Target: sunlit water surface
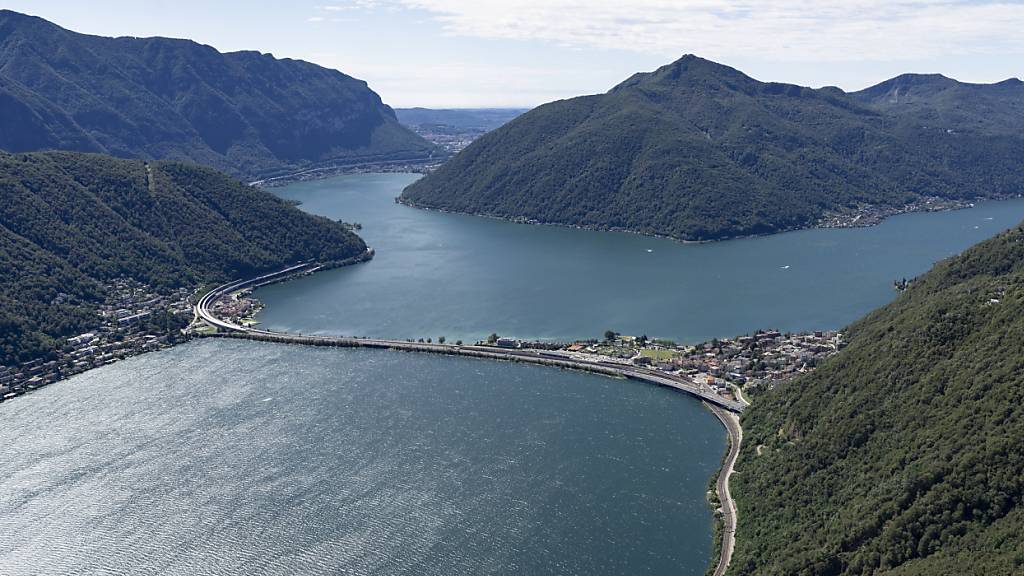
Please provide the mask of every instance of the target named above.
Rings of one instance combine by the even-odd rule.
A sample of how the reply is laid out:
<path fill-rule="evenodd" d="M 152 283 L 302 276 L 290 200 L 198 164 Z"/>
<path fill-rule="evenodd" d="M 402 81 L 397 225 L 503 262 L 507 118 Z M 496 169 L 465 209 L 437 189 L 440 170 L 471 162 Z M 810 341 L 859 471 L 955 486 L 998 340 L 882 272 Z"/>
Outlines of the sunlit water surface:
<path fill-rule="evenodd" d="M 462 575 L 479 574 L 703 574 L 710 561 L 712 516 L 704 493 L 726 447 L 723 429 L 695 400 L 662 388 L 547 368 L 422 355 L 207 340 L 107 366 L 0 406 L 5 441 L 0 446 L 0 575 L 38 574 L 238 574 Z M 519 225 L 487 219 L 414 210 L 392 202 L 414 175 L 356 175 L 276 189 L 311 212 L 364 224 L 361 233 L 378 251 L 372 262 L 258 290 L 269 307 L 259 318 L 271 329 L 371 336 L 477 338 L 494 331 L 513 336 L 561 339 L 598 336 L 608 329 L 691 341 L 773 327 L 789 330 L 838 328 L 893 297 L 892 280 L 919 274 L 935 262 L 1024 219 L 1024 202 L 988 203 L 968 211 L 900 216 L 868 229 L 808 231 L 697 246 L 632 235 Z"/>

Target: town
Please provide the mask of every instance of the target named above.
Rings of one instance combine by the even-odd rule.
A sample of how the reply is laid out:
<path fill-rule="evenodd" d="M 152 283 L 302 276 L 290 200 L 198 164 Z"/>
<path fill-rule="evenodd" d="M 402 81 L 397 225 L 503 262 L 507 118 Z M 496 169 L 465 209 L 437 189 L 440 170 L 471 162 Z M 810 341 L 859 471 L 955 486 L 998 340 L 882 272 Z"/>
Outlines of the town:
<path fill-rule="evenodd" d="M 760 330 L 750 335 L 713 340 L 695 345 L 678 344 L 672 340 L 624 335 L 608 330 L 602 339 L 581 340 L 570 343 L 513 339 L 493 334 L 475 344 L 507 349 L 536 350 L 574 360 L 636 366 L 680 377 L 727 397 L 742 400 L 744 393 L 753 395 L 813 369 L 819 363 L 842 348 L 841 334 L 833 331 L 786 334 L 776 330 Z M 108 287 L 108 297 L 100 307 L 97 325 L 93 330 L 67 339 L 49 359 L 37 359 L 15 367 L 0 367 L 0 402 L 73 375 L 141 353 L 165 348 L 211 330 L 211 326 L 193 322 L 194 295 L 184 288 L 163 294 L 143 284 L 128 280 L 118 280 Z M 216 303 L 214 309 L 218 316 L 241 326 L 252 326 L 258 323 L 255 317 L 264 305 L 246 288 Z M 446 344 L 446 337 L 440 336 L 435 341 Z M 419 338 L 419 342 L 432 342 L 433 338 Z M 457 340 L 449 345 L 461 346 L 464 342 Z"/>
<path fill-rule="evenodd" d="M 55 349 L 50 357 L 35 359 L 15 367 L 0 366 L 0 402 L 96 367 L 106 365 L 136 354 L 166 348 L 187 338 L 182 330 L 192 318 L 191 292 L 185 288 L 169 291 L 158 291 L 144 284 L 126 279 L 113 281 L 106 289 L 107 296 L 99 307 L 96 326 L 87 332 L 68 338 Z"/>
<path fill-rule="evenodd" d="M 685 378 L 695 384 L 734 399 L 744 393 L 753 395 L 772 388 L 777 384 L 813 370 L 819 363 L 843 347 L 842 334 L 835 331 L 820 331 L 796 333 L 783 333 L 777 330 L 759 330 L 750 335 L 712 340 L 694 345 L 679 344 L 671 340 L 642 336 L 626 336 L 608 329 L 601 339 L 579 340 L 571 343 L 507 338 L 494 333 L 474 345 L 507 349 L 534 350 L 575 360 L 637 366 Z M 250 289 L 237 291 L 214 303 L 213 312 L 219 317 L 239 326 L 251 327 L 257 324 L 256 316 L 263 306 Z M 453 346 L 462 346 L 464 341 L 439 336 L 405 340 L 410 342 L 447 344 Z M 213 328 L 196 325 L 192 329 L 198 334 Z"/>
<path fill-rule="evenodd" d="M 776 330 L 760 330 L 752 334 L 729 339 L 717 339 L 694 345 L 684 345 L 662 339 L 650 339 L 646 336 L 624 336 L 608 330 L 602 340 L 579 341 L 569 344 L 516 340 L 492 335 L 480 343 L 505 348 L 540 349 L 581 360 L 629 364 L 685 377 L 694 383 L 730 397 L 745 393 L 755 394 L 772 388 L 777 384 L 812 370 L 823 360 L 843 347 L 841 334 L 834 331 L 824 331 L 784 334 Z"/>

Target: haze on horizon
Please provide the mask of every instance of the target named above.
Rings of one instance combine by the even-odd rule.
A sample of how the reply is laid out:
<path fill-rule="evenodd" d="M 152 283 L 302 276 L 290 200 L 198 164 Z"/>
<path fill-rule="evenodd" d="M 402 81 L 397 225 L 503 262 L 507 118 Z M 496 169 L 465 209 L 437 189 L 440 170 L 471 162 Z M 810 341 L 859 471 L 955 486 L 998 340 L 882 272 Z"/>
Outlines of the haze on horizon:
<path fill-rule="evenodd" d="M 690 52 L 737 68 L 756 78 L 819 87 L 828 84 L 855 91 L 904 72 L 939 73 L 967 82 L 995 82 L 1024 74 L 1024 2 L 1008 0 L 823 0 L 809 5 L 799 0 L 629 0 L 523 0 L 512 3 L 493 0 L 308 0 L 286 4 L 267 1 L 211 3 L 194 0 L 100 0 L 88 4 L 66 0 L 9 0 L 3 7 L 40 16 L 74 31 L 109 36 L 162 36 L 192 39 L 223 51 L 252 50 L 315 62 L 364 80 L 393 107 L 531 107 L 551 100 L 605 91 L 637 71 L 652 70 Z"/>

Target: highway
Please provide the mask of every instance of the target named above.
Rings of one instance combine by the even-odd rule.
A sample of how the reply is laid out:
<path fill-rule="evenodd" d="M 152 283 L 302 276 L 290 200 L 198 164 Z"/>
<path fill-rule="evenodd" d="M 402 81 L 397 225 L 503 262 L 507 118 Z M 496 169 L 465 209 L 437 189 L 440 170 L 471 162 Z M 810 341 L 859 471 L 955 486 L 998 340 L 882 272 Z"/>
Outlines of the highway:
<path fill-rule="evenodd" d="M 680 376 L 629 365 L 579 359 L 542 350 L 503 348 L 489 346 L 410 342 L 402 340 L 305 335 L 271 331 L 241 326 L 217 317 L 211 309 L 214 303 L 233 292 L 273 282 L 315 269 L 313 263 L 304 263 L 252 279 L 228 283 L 211 290 L 196 303 L 196 315 L 220 331 L 217 336 L 239 338 L 262 341 L 322 346 L 377 348 L 516 361 L 589 371 L 607 375 L 614 375 L 673 388 L 693 395 L 704 401 L 732 412 L 741 412 L 745 407 L 743 403 L 726 398 L 709 389 Z"/>
<path fill-rule="evenodd" d="M 714 572 L 714 576 L 724 576 L 730 562 L 734 546 L 737 521 L 737 509 L 729 489 L 729 483 L 740 448 L 742 437 L 739 415 L 748 404 L 744 401 L 730 400 L 684 377 L 635 366 L 604 361 L 589 361 L 543 350 L 502 348 L 491 346 L 412 342 L 401 340 L 305 335 L 271 331 L 241 326 L 219 318 L 212 312 L 211 307 L 222 298 L 238 291 L 286 279 L 295 275 L 314 271 L 319 267 L 314 263 L 307 262 L 252 279 L 232 282 L 219 286 L 200 298 L 195 307 L 196 316 L 219 330 L 214 336 L 272 342 L 319 346 L 375 348 L 463 356 L 530 363 L 586 371 L 614 377 L 623 377 L 677 389 L 702 399 L 709 409 L 722 423 L 728 433 L 730 447 L 716 484 L 716 491 L 722 506 L 723 532 L 719 559 Z"/>

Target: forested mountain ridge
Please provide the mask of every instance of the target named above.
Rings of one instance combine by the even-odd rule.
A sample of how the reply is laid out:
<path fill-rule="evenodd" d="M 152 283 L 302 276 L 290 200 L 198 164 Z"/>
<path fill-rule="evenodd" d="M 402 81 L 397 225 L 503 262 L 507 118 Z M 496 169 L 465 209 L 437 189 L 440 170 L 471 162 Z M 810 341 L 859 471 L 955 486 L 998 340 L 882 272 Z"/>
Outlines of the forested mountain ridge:
<path fill-rule="evenodd" d="M 707 240 L 773 232 L 812 225 L 827 215 L 873 205 L 894 210 L 933 196 L 951 199 L 1012 196 L 1024 192 L 1024 135 L 984 119 L 1001 102 L 1008 103 L 1000 113 L 1023 123 L 1024 84 L 1013 81 L 961 90 L 918 86 L 914 106 L 893 106 L 885 97 L 885 86 L 850 95 L 837 88 L 816 89 L 757 81 L 731 68 L 690 55 L 653 72 L 634 75 L 605 94 L 562 100 L 538 107 L 480 138 L 436 171 L 406 188 L 401 200 L 416 206 L 557 224 L 628 230 L 689 240 Z"/>
<path fill-rule="evenodd" d="M 170 161 L 144 162 L 91 154 L 56 152 L 0 155 L 0 366 L 37 357 L 52 347 L 54 339 L 79 333 L 96 323 L 96 304 L 102 300 L 107 283 L 125 277 L 158 288 L 196 287 L 201 284 L 242 277 L 311 259 L 331 264 L 362 255 L 367 246 L 339 223 L 305 213 L 275 197 L 208 168 Z"/>
<path fill-rule="evenodd" d="M 974 84 L 960 82 L 938 74 L 904 74 L 861 91 L 850 94 L 854 99 L 890 115 L 925 128 L 928 124 L 948 130 L 996 135 L 1018 135 L 1024 128 L 1024 81 L 1014 78 L 993 84 Z"/>
<path fill-rule="evenodd" d="M 190 160 L 250 179 L 316 166 L 426 159 L 438 149 L 398 123 L 394 112 L 362 81 L 310 63 L 253 52 L 223 53 L 188 40 L 125 37 L 111 38 L 74 33 L 40 18 L 0 9 L 0 149 L 15 152 L 55 149 L 104 153 L 128 158 Z"/>
<path fill-rule="evenodd" d="M 887 574 L 905 576 L 1024 573 L 1024 228 L 1017 227 L 936 265 L 893 302 L 848 327 L 846 348 L 810 374 L 757 397 L 742 419 L 745 437 L 733 480 L 740 521 L 730 574 L 793 575 Z"/>

